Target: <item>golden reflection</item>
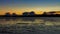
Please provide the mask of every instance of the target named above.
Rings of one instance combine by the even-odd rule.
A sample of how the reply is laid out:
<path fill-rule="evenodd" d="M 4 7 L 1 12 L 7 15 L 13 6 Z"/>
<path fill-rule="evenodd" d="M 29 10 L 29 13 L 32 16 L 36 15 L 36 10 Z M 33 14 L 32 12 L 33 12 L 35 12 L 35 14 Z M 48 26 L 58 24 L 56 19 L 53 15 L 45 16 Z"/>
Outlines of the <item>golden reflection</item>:
<path fill-rule="evenodd" d="M 26 18 L 29 20 L 24 19 L 26 20 L 23 19 L 25 18 L 18 18 L 16 19 L 0 19 L 0 24 L 11 24 L 11 25 L 19 23 L 28 23 L 29 25 L 34 24 L 41 25 L 39 24 L 48 25 L 60 25 L 60 21 L 57 17 L 56 19 L 58 20 L 51 21 L 52 19 L 47 20 L 49 19 L 48 18 L 44 19 L 42 19 L 38 18 L 40 19 L 36 18 L 35 19 L 32 18 L 32 19 L 31 19 Z M 54 17 L 54 19 L 55 19 L 55 18 Z M 32 20 L 34 21 L 31 20 L 34 19 Z"/>

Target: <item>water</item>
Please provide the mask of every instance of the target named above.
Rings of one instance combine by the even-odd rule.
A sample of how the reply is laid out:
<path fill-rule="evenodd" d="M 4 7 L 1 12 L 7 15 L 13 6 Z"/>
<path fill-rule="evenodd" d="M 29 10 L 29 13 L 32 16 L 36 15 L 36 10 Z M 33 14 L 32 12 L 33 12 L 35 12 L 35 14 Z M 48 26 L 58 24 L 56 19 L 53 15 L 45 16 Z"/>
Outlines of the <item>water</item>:
<path fill-rule="evenodd" d="M 23 17 L 17 18 L 13 17 L 15 18 L 11 18 L 7 17 L 9 18 L 0 18 L 0 33 L 2 34 L 59 34 L 60 32 L 60 17 Z M 5 33 L 3 33 L 3 32 L 4 32 Z"/>

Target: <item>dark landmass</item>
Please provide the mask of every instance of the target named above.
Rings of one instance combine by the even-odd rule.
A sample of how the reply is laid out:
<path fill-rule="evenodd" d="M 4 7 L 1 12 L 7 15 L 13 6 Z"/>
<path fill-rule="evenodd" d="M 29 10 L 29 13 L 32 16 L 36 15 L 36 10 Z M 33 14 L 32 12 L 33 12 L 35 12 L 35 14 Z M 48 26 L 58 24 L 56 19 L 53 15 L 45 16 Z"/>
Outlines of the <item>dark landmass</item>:
<path fill-rule="evenodd" d="M 27 15 L 29 16 L 20 15 L 12 16 L 0 15 L 0 17 L 60 17 L 60 15 Z"/>

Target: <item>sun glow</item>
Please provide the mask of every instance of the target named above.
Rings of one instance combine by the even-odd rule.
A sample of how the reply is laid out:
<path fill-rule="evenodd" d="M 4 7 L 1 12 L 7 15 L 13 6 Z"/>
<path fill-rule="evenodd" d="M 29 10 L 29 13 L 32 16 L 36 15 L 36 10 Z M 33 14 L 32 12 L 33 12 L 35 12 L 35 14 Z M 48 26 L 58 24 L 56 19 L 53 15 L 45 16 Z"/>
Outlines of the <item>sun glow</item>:
<path fill-rule="evenodd" d="M 29 12 L 33 11 L 37 14 L 43 14 L 43 12 L 44 12 L 47 11 L 45 12 L 54 11 L 59 11 L 59 7 L 52 7 L 54 8 L 51 7 L 47 8 L 49 7 L 39 8 L 20 8 L 16 7 L 18 8 L 14 7 L 16 8 L 10 7 L 1 7 L 0 10 L 0 15 L 3 15 L 7 12 L 11 13 L 9 14 L 16 13 L 18 15 L 22 15 L 23 12 Z"/>

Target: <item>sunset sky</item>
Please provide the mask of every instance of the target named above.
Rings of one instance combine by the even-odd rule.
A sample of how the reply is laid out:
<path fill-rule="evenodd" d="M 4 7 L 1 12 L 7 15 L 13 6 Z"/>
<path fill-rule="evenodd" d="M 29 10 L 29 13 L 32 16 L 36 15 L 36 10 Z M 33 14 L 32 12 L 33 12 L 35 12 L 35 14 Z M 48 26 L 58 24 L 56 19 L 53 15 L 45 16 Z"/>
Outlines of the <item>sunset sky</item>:
<path fill-rule="evenodd" d="M 0 15 L 2 15 L 6 13 L 7 12 L 19 14 L 21 14 L 26 11 L 28 12 L 33 11 L 38 14 L 40 14 L 44 11 L 60 11 L 60 0 L 0 0 Z"/>

